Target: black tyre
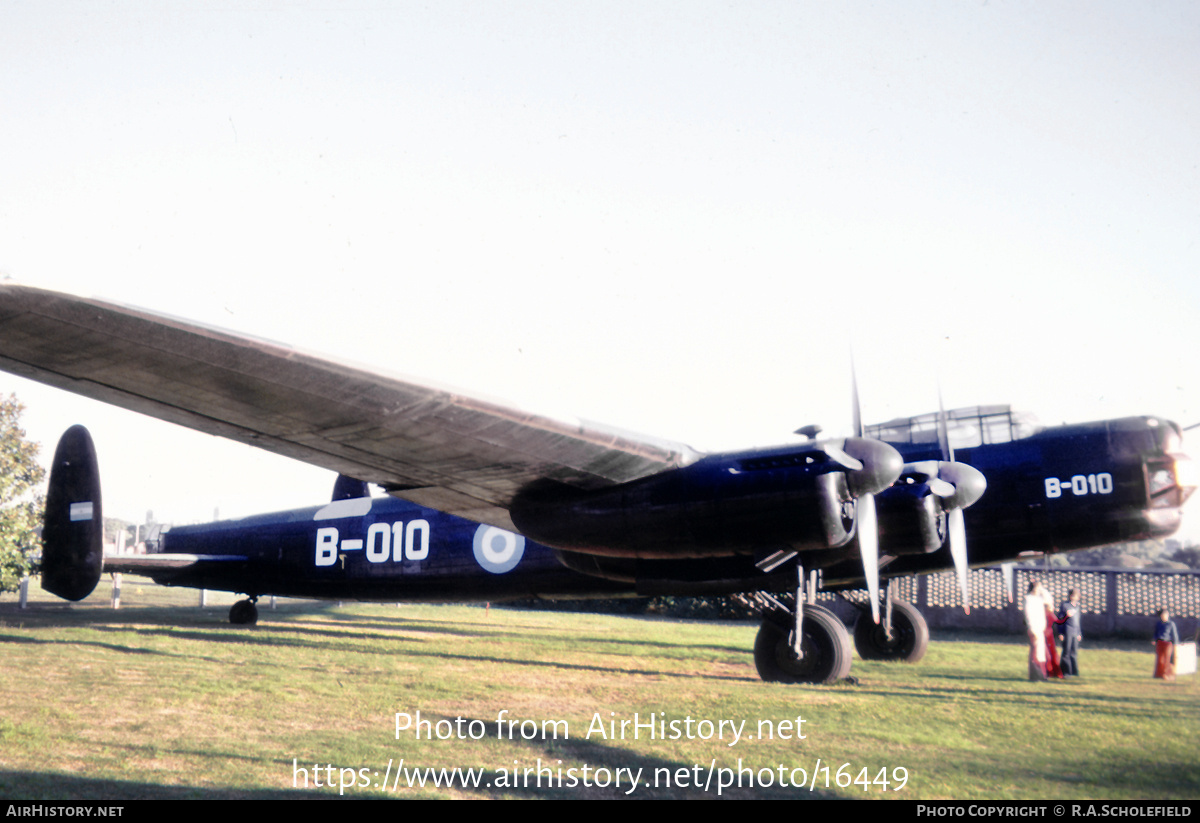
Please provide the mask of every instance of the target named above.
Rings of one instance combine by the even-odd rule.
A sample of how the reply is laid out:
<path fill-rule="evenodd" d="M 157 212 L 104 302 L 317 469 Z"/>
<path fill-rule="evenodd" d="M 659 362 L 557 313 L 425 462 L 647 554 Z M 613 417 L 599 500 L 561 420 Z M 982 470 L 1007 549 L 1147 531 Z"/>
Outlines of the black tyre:
<path fill-rule="evenodd" d="M 258 618 L 258 613 L 256 605 L 251 601 L 247 599 L 238 601 L 231 607 L 229 615 L 229 623 L 237 625 L 255 625 Z"/>
<path fill-rule="evenodd" d="M 861 613 L 854 630 L 854 643 L 860 657 L 865 660 L 899 661 L 915 663 L 922 659 L 927 650 L 929 639 L 928 625 L 919 611 L 907 601 L 892 600 L 892 635 L 889 639 L 882 624 L 875 624 L 867 611 Z"/>
<path fill-rule="evenodd" d="M 796 659 L 791 638 L 792 630 L 781 625 L 782 619 L 767 617 L 761 626 L 756 639 L 754 653 L 756 667 L 761 679 L 767 682 L 798 683 L 834 683 L 848 676 L 851 664 L 851 645 L 849 635 L 840 621 L 832 612 L 817 606 L 805 606 L 802 624 L 802 658 Z"/>

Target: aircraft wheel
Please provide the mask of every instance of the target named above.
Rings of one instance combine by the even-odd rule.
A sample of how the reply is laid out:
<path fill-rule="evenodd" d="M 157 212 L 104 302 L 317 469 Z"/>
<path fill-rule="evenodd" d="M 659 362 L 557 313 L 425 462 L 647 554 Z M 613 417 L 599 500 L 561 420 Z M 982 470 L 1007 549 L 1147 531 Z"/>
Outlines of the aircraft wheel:
<path fill-rule="evenodd" d="M 802 658 L 797 659 L 794 653 L 790 629 L 783 627 L 769 618 L 764 620 L 756 639 L 754 653 L 756 667 L 761 679 L 767 682 L 800 683 L 832 683 L 843 679 L 849 674 L 851 663 L 851 645 L 849 635 L 839 619 L 831 612 L 819 606 L 805 606 L 802 624 Z"/>
<path fill-rule="evenodd" d="M 255 625 L 258 618 L 258 613 L 256 605 L 248 599 L 238 601 L 231 607 L 229 615 L 229 623 L 237 625 Z"/>
<path fill-rule="evenodd" d="M 912 604 L 902 600 L 893 600 L 892 611 L 892 638 L 888 638 L 881 623 L 875 625 L 868 612 L 861 613 L 854 630 L 854 644 L 861 658 L 868 660 L 899 661 L 915 663 L 922 659 L 927 650 L 929 639 L 928 625 L 919 611 Z"/>

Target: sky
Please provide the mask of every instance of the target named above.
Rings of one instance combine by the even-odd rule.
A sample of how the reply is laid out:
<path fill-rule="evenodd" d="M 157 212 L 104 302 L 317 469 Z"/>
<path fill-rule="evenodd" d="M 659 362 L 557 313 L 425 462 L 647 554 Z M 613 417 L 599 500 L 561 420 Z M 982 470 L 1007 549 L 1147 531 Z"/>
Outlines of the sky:
<path fill-rule="evenodd" d="M 1200 6 L 1187 2 L 628 2 L 583 3 L 11 2 L 0 5 L 0 277 L 150 308 L 518 403 L 718 450 L 786 442 L 806 423 L 849 434 L 851 350 L 867 422 L 936 410 L 939 385 L 948 407 L 1008 402 L 1050 424 L 1143 414 L 1200 424 L 1200 277 Z M 0 388 L 26 403 L 24 423 L 49 458 L 59 433 L 74 422 L 89 425 L 98 444 L 108 515 L 190 522 L 318 503 L 330 495 L 331 473 L 0 374 Z"/>

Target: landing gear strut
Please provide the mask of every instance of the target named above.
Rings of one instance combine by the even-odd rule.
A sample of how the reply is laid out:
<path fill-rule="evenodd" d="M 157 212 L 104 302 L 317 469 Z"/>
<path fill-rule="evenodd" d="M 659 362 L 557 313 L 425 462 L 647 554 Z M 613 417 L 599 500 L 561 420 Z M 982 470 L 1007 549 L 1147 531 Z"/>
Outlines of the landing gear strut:
<path fill-rule="evenodd" d="M 238 601 L 231 607 L 229 614 L 229 623 L 237 625 L 255 625 L 258 618 L 258 611 L 255 602 L 256 598 L 251 598 Z"/>

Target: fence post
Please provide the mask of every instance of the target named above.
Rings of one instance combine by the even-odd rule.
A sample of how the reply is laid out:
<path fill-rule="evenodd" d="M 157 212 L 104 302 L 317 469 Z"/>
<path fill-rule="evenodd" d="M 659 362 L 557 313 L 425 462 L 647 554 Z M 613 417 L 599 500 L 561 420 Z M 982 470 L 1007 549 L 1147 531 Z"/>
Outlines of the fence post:
<path fill-rule="evenodd" d="M 1109 570 L 1105 575 L 1106 608 L 1105 613 L 1105 630 L 1108 635 L 1115 634 L 1117 626 L 1118 608 L 1117 571 Z"/>

